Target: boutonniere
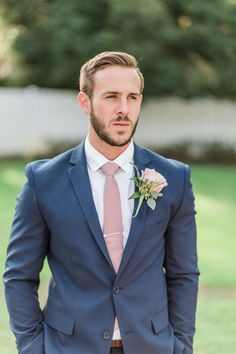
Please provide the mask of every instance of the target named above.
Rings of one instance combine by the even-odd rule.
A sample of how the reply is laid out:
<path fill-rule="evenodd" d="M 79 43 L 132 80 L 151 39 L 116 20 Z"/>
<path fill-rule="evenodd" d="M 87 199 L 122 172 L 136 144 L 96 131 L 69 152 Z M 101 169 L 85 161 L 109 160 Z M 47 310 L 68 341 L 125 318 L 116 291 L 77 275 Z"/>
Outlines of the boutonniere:
<path fill-rule="evenodd" d="M 137 216 L 142 204 L 144 200 L 146 201 L 148 206 L 153 210 L 155 209 L 156 205 L 156 200 L 164 195 L 161 193 L 162 189 L 168 185 L 166 179 L 159 173 L 153 169 L 146 168 L 144 171 L 141 171 L 141 176 L 136 166 L 133 164 L 137 174 L 132 178 L 132 179 L 137 187 L 137 192 L 133 193 L 128 199 L 134 199 L 139 198 L 138 206 L 135 214 L 133 217 Z"/>

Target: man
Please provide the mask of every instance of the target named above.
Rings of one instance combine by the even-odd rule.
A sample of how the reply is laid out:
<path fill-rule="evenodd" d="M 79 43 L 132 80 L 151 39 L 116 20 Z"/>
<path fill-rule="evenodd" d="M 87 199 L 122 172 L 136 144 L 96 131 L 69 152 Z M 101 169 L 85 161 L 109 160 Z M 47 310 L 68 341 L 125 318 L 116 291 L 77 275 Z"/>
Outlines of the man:
<path fill-rule="evenodd" d="M 26 169 L 27 182 L 18 200 L 10 240 L 4 278 L 7 303 L 10 315 L 11 327 L 16 337 L 19 354 L 171 354 L 192 353 L 192 341 L 195 329 L 195 316 L 198 280 L 194 200 L 189 177 L 189 168 L 180 162 L 169 160 L 134 144 L 132 139 L 138 120 L 142 98 L 143 77 L 133 56 L 120 52 L 104 52 L 89 60 L 81 69 L 79 103 L 89 120 L 88 136 L 81 145 L 50 160 L 39 161 L 29 164 Z M 39 275 L 46 256 L 52 273 L 46 307 L 41 311 L 38 300 Z M 137 171 L 145 171 L 139 176 Z"/>

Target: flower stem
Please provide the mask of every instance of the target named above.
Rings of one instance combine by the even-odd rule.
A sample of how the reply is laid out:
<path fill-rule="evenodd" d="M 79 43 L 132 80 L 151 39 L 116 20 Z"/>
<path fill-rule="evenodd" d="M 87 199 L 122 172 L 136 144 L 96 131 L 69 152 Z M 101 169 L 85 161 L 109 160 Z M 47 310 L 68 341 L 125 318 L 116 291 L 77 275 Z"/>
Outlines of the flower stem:
<path fill-rule="evenodd" d="M 137 216 L 142 204 L 143 200 L 144 200 L 144 196 L 141 195 L 139 199 L 139 201 L 137 209 L 135 215 L 134 214 L 133 218 Z"/>

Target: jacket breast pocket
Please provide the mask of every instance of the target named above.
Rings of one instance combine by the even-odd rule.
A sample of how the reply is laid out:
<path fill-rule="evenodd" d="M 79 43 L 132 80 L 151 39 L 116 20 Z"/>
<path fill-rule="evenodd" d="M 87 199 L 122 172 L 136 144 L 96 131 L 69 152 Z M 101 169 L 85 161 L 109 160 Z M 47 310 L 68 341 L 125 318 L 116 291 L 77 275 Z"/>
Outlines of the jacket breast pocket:
<path fill-rule="evenodd" d="M 163 330 L 168 326 L 169 322 L 168 313 L 168 309 L 166 308 L 164 308 L 155 315 L 151 320 L 153 332 L 156 334 L 160 333 Z"/>
<path fill-rule="evenodd" d="M 48 307 L 44 310 L 44 320 L 48 325 L 54 329 L 67 335 L 72 335 L 74 330 L 75 323 L 74 319 L 71 318 L 63 313 L 60 312 L 54 309 L 52 309 Z"/>

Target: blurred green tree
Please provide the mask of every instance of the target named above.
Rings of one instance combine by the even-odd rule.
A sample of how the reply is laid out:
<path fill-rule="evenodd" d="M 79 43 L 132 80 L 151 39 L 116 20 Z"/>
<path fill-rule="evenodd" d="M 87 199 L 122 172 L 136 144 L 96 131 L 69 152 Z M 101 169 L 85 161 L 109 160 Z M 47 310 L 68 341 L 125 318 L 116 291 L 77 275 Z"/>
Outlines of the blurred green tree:
<path fill-rule="evenodd" d="M 129 52 L 137 57 L 145 77 L 145 94 L 154 96 L 175 95 L 186 97 L 209 95 L 234 98 L 236 94 L 236 67 L 234 61 L 236 54 L 236 3 L 232 0 L 128 0 L 124 1 L 116 0 L 70 0 L 66 2 L 62 0 L 36 0 L 32 1 L 24 0 L 2 0 L 2 7 L 5 19 L 10 27 L 17 27 L 18 33 L 14 42 L 14 49 L 18 59 L 18 63 L 10 73 L 7 80 L 8 84 L 23 85 L 33 84 L 49 87 L 74 88 L 78 87 L 79 68 L 88 58 L 104 50 L 121 50 Z"/>

